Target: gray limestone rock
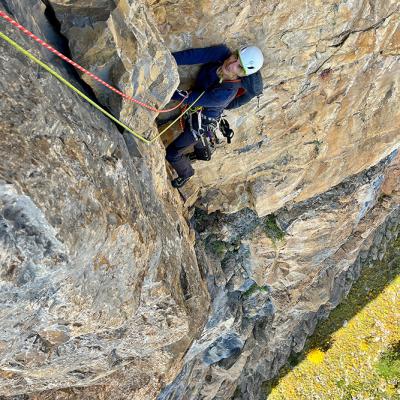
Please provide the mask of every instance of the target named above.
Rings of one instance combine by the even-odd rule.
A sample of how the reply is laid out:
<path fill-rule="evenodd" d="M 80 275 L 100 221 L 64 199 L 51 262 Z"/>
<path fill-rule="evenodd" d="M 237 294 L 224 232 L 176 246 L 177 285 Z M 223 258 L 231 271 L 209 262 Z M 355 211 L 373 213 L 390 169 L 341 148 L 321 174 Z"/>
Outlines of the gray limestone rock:
<path fill-rule="evenodd" d="M 400 218 L 398 192 L 382 200 L 381 189 L 397 156 L 398 143 L 389 125 L 380 119 L 381 110 L 394 110 L 396 86 L 387 91 L 386 84 L 395 74 L 394 47 L 379 36 L 380 53 L 369 47 L 369 38 L 362 46 L 353 41 L 376 28 L 389 26 L 396 17 L 393 2 L 375 12 L 369 11 L 345 35 L 331 26 L 333 37 L 318 38 L 318 46 L 330 45 L 323 57 L 308 53 L 294 65 L 282 62 L 289 44 L 301 50 L 316 47 L 294 28 L 277 39 L 268 24 L 276 8 L 278 16 L 283 5 L 267 6 L 256 1 L 240 7 L 240 15 L 234 15 L 235 7 L 228 4 L 230 19 L 225 16 L 223 3 L 211 5 L 219 24 L 207 23 L 206 31 L 231 19 L 241 26 L 248 17 L 262 29 L 256 34 L 278 45 L 272 54 L 286 68 L 271 69 L 271 86 L 261 107 L 275 124 L 268 140 L 253 136 L 256 116 L 237 117 L 240 141 L 230 154 L 220 147 L 214 171 L 206 164 L 196 165 L 205 184 L 197 206 L 215 213 L 196 210 L 193 222 L 196 232 L 196 241 L 179 195 L 171 190 L 164 160 L 164 148 L 159 140 L 149 147 L 118 128 L 86 102 L 0 39 L 0 93 L 0 289 L 0 396 L 16 400 L 151 400 L 189 400 L 258 399 L 263 397 L 262 383 L 274 377 L 292 352 L 299 352 L 317 324 L 343 299 L 365 264 L 383 256 L 387 241 L 397 238 Z M 170 3 L 126 0 L 48 0 L 0 0 L 0 8 L 55 47 L 70 52 L 76 60 L 122 90 L 158 107 L 165 104 L 178 83 L 176 65 L 147 6 L 151 6 L 167 32 Z M 126 103 L 81 75 L 1 19 L 0 29 L 146 136 L 155 133 L 154 113 Z M 365 101 L 347 118 L 354 131 L 340 128 L 343 110 L 340 98 L 346 94 L 333 64 L 319 73 L 322 64 L 336 60 L 341 72 L 341 51 L 347 43 L 365 49 L 368 59 L 353 60 L 356 69 L 364 62 L 390 78 L 373 76 L 372 98 L 382 96 L 382 108 L 368 107 L 372 114 L 364 115 Z M 180 32 L 181 37 L 170 48 L 187 47 L 194 37 Z M 356 78 L 349 98 L 354 100 L 364 90 L 364 70 L 359 90 Z M 195 25 L 198 20 L 186 14 L 175 26 Z M 307 96 L 317 95 L 309 104 L 322 103 L 323 109 L 308 109 Z M 304 82 L 297 81 L 310 66 L 311 76 Z M 208 6 L 199 10 L 214 22 Z M 47 20 L 60 23 L 60 32 Z M 185 3 L 185 13 L 190 14 L 191 4 Z M 345 19 L 339 25 L 343 28 L 350 22 Z M 344 154 L 348 164 L 338 162 Z M 218 175 L 207 176 L 207 168 Z M 376 130 L 381 136 L 367 136 Z"/>
<path fill-rule="evenodd" d="M 160 144 L 156 143 L 157 158 L 152 159 L 153 151 L 141 151 L 135 139 L 128 148 L 116 126 L 52 76 L 42 70 L 4 41 L 0 40 L 0 68 L 8 79 L 0 79 L 1 100 L 0 177 L 0 298 L 0 394 L 9 396 L 74 386 L 108 385 L 112 392 L 129 364 L 131 373 L 136 374 L 130 393 L 140 399 L 143 385 L 152 387 L 153 398 L 179 366 L 176 362 L 184 354 L 206 317 L 208 293 L 198 270 L 187 224 L 178 211 L 177 204 L 167 187 L 166 173 L 157 175 L 157 169 L 164 165 Z M 52 39 L 58 35 L 45 18 L 43 2 L 29 0 L 30 14 L 25 13 L 19 0 L 1 1 L 1 7 L 43 39 L 56 45 Z M 85 91 L 85 87 L 68 67 L 1 19 L 0 30 L 45 61 L 59 73 Z M 180 286 L 180 270 L 185 272 L 186 288 Z"/>

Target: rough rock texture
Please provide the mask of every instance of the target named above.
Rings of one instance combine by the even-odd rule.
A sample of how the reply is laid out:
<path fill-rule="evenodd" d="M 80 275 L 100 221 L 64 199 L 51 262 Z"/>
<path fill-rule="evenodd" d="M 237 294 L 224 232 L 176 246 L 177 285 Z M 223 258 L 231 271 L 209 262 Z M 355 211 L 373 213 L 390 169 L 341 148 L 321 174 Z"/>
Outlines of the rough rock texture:
<path fill-rule="evenodd" d="M 103 383 L 117 384 L 111 374 L 130 366 L 130 398 L 153 397 L 179 371 L 179 360 L 199 330 L 207 314 L 208 294 L 199 272 L 188 227 L 175 196 L 168 188 L 163 159 L 159 157 L 149 165 L 136 147 L 129 153 L 128 148 L 115 126 L 50 75 L 37 71 L 37 67 L 2 40 L 0 44 L 0 63 L 5 79 L 0 79 L 1 100 L 0 189 L 0 257 L 1 263 L 0 300 L 0 394 L 8 395 L 54 388 Z M 44 18 L 44 6 L 38 1 L 30 0 L 30 16 L 23 13 L 19 1 L 3 3 L 24 25 L 50 42 L 55 34 Z M 30 41 L 1 20 L 1 30 L 52 64 L 61 73 L 68 76 L 68 71 L 44 50 L 41 55 Z M 157 184 L 153 179 L 156 162 L 164 168 Z"/>
<path fill-rule="evenodd" d="M 182 0 L 172 3 L 162 0 L 151 4 L 168 45 L 175 49 L 219 43 L 222 39 L 233 48 L 246 43 L 255 43 L 262 48 L 266 59 L 263 73 L 265 88 L 258 111 L 256 100 L 236 112 L 228 113 L 229 119 L 236 128 L 236 135 L 232 145 L 219 148 L 211 163 L 197 163 L 197 181 L 192 182 L 191 192 L 202 187 L 203 205 L 209 212 L 219 210 L 230 212 L 246 207 L 254 208 L 259 215 L 266 215 L 291 201 L 298 202 L 324 192 L 348 177 L 372 166 L 389 154 L 399 145 L 400 114 L 399 110 L 400 72 L 399 56 L 400 51 L 399 5 L 397 0 L 367 1 L 271 1 L 251 0 L 238 2 L 210 1 L 189 3 Z"/>
<path fill-rule="evenodd" d="M 162 42 L 162 38 L 146 7 L 140 1 L 128 0 L 103 0 L 99 1 L 87 0 L 72 2 L 68 0 L 51 0 L 50 3 L 57 19 L 61 24 L 61 33 L 68 38 L 71 51 L 74 60 L 109 83 L 119 88 L 125 93 L 154 107 L 162 107 L 163 103 L 171 96 L 178 77 L 173 58 L 168 50 Z M 154 113 L 125 101 L 121 110 L 121 97 L 115 94 L 86 75 L 82 73 L 82 79 L 92 86 L 97 98 L 104 104 L 109 105 L 115 114 L 121 112 L 121 116 L 127 124 L 134 124 L 139 133 L 150 136 Z"/>
<path fill-rule="evenodd" d="M 393 155 L 377 166 L 344 182 L 325 193 L 291 207 L 280 209 L 275 218 L 284 235 L 282 239 L 274 239 L 268 218 L 259 218 L 253 210 L 246 209 L 232 215 L 198 213 L 196 217 L 199 235 L 198 258 L 209 279 L 209 289 L 213 299 L 210 316 L 201 337 L 194 343 L 185 358 L 186 367 L 175 381 L 159 396 L 159 400 L 186 399 L 265 399 L 261 383 L 274 377 L 292 352 L 299 352 L 319 320 L 326 317 L 347 293 L 360 271 L 362 261 L 371 253 L 378 257 L 383 256 L 384 247 L 379 247 L 386 232 L 389 239 L 398 236 L 400 217 L 400 194 L 398 186 L 392 197 L 382 197 L 380 188 L 387 174 L 393 167 Z M 221 338 L 234 337 L 242 349 L 239 353 L 231 343 L 224 346 L 224 352 L 219 349 Z"/>
<path fill-rule="evenodd" d="M 196 162 L 196 176 L 183 192 L 184 198 L 170 189 L 161 140 L 149 146 L 124 133 L 84 101 L 0 40 L 1 71 L 0 138 L 0 395 L 17 400 L 172 399 L 263 399 L 262 383 L 274 377 L 292 351 L 299 351 L 319 320 L 326 317 L 348 291 L 366 258 L 382 257 L 386 243 L 399 232 L 400 62 L 399 10 L 397 1 L 275 1 L 210 2 L 107 0 L 0 0 L 0 6 L 25 26 L 125 92 L 161 108 L 178 84 L 177 71 L 169 50 L 226 42 L 233 48 L 248 42 L 259 44 L 266 56 L 264 93 L 258 111 L 256 101 L 228 116 L 237 133 L 231 146 L 220 145 L 210 163 Z M 138 132 L 148 137 L 155 135 L 154 113 L 122 101 L 92 80 L 78 74 L 1 19 L 0 28 L 108 108 Z M 197 68 L 181 68 L 182 86 L 189 85 Z M 197 210 L 184 208 L 195 203 Z"/>

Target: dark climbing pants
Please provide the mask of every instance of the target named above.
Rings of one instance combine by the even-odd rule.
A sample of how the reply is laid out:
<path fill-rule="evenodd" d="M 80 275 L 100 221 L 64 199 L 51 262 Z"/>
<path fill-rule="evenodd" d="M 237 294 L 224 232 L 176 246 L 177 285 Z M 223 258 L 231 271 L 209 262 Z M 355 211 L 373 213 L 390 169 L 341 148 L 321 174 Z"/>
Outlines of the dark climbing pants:
<path fill-rule="evenodd" d="M 204 157 L 205 153 L 209 152 L 209 149 L 205 147 L 202 140 L 197 138 L 190 129 L 189 124 L 186 124 L 185 129 L 166 149 L 166 159 L 176 171 L 179 177 L 184 178 L 190 177 L 194 174 L 194 170 L 189 159 L 188 155 L 184 154 L 186 149 L 194 144 L 194 151 L 198 159 L 206 160 L 211 158 Z M 197 128 L 197 124 L 193 123 L 193 127 Z"/>
<path fill-rule="evenodd" d="M 197 140 L 191 132 L 186 130 L 178 137 L 167 147 L 166 152 L 166 158 L 177 173 L 179 177 L 186 178 L 190 177 L 194 174 L 194 170 L 187 154 L 183 154 L 187 148 L 194 144 L 194 149 L 195 153 L 204 151 L 204 146 L 201 140 Z"/>

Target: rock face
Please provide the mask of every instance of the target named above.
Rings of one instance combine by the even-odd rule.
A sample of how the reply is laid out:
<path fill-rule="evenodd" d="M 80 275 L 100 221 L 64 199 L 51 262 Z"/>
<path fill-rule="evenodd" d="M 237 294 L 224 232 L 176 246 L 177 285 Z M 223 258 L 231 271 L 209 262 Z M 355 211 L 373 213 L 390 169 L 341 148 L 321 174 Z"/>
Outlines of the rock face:
<path fill-rule="evenodd" d="M 1 79 L 1 158 L 0 195 L 1 323 L 0 344 L 1 352 L 0 379 L 1 395 L 9 395 L 55 388 L 117 383 L 111 374 L 132 365 L 138 372 L 129 382 L 131 398 L 155 397 L 159 390 L 178 373 L 180 358 L 201 327 L 207 315 L 208 294 L 199 272 L 189 230 L 175 196 L 168 190 L 163 158 L 159 157 L 150 163 L 131 142 L 131 153 L 122 136 L 113 124 L 51 76 L 38 71 L 34 64 L 1 40 L 0 45 L 2 71 L 7 79 Z M 45 40 L 52 41 L 52 27 L 46 22 L 43 3 L 32 0 L 30 4 L 32 13 L 29 17 L 22 13 L 20 2 L 7 2 L 7 11 Z M 62 74 L 68 76 L 68 70 L 58 64 L 47 51 L 39 53 L 28 38 L 24 37 L 1 20 L 1 30 L 49 62 Z M 160 172 L 154 166 L 158 163 L 163 172 L 158 178 L 162 187 L 152 177 Z"/>
<path fill-rule="evenodd" d="M 161 0 L 152 5 L 162 32 L 166 32 L 166 43 L 174 49 L 220 43 L 222 38 L 232 49 L 249 42 L 261 46 L 266 59 L 263 71 L 265 89 L 258 110 L 256 100 L 228 116 L 237 131 L 232 145 L 218 149 L 211 163 L 198 165 L 197 172 L 198 184 L 204 192 L 203 205 L 210 212 L 217 210 L 232 212 L 247 207 L 255 209 L 259 215 L 266 215 L 290 202 L 298 202 L 324 192 L 348 177 L 372 166 L 398 148 L 400 119 L 399 108 L 399 6 L 397 1 L 302 1 L 294 3 L 290 1 L 275 1 L 267 4 L 263 1 L 224 2 L 196 2 L 191 5 L 184 1 L 170 2 Z M 183 10 L 184 18 L 179 15 L 178 10 Z"/>
<path fill-rule="evenodd" d="M 393 162 L 391 157 L 379 165 L 346 181 L 327 192 L 289 208 L 283 208 L 276 213 L 276 227 L 280 225 L 282 237 L 277 240 L 270 217 L 259 218 L 254 211 L 247 209 L 231 215 L 216 213 L 209 215 L 199 213 L 196 227 L 200 236 L 198 244 L 198 257 L 209 278 L 209 289 L 213 296 L 211 314 L 202 334 L 185 357 L 186 367 L 178 378 L 160 395 L 159 399 L 258 399 L 265 398 L 261 383 L 273 378 L 292 352 L 299 352 L 319 320 L 326 317 L 347 293 L 359 273 L 364 261 L 369 257 L 382 257 L 386 245 L 382 239 L 397 237 L 399 232 L 400 210 L 399 192 L 391 198 L 378 198 L 379 187 Z M 227 345 L 224 352 L 214 350 L 224 337 L 235 337 L 237 343 L 241 343 L 241 354 Z M 223 354 L 223 359 L 215 356 L 210 364 L 210 354 Z"/>
<path fill-rule="evenodd" d="M 86 0 L 72 3 L 68 0 L 51 0 L 51 5 L 57 19 L 61 24 L 61 31 L 68 39 L 73 59 L 83 66 L 126 93 L 154 107 L 161 107 L 172 94 L 174 86 L 178 79 L 177 71 L 171 54 L 162 42 L 162 38 L 145 6 L 141 2 L 130 0 L 115 1 L 111 0 L 104 0 L 98 1 Z M 139 133 L 150 136 L 149 127 L 153 127 L 154 113 L 127 102 L 121 103 L 121 97 L 108 90 L 83 73 L 82 79 L 92 86 L 97 98 L 104 104 L 110 107 L 116 114 L 120 113 L 126 122 L 134 124 Z"/>
<path fill-rule="evenodd" d="M 210 162 L 196 162 L 196 176 L 183 192 L 186 202 L 170 188 L 161 140 L 149 146 L 123 132 L 75 94 L 4 42 L 0 40 L 1 88 L 0 201 L 0 396 L 20 396 L 30 400 L 70 399 L 262 399 L 262 383 L 274 377 L 292 351 L 299 351 L 319 320 L 326 317 L 348 291 L 367 257 L 382 257 L 385 244 L 399 232 L 400 62 L 399 10 L 397 1 L 287 2 L 180 2 L 118 0 L 46 0 L 0 0 L 0 7 L 26 27 L 122 91 L 156 107 L 163 107 L 178 84 L 178 71 L 169 51 L 226 42 L 233 48 L 249 42 L 259 45 L 267 56 L 263 73 L 265 89 L 258 109 L 255 101 L 227 117 L 237 132 L 232 145 L 220 145 Z M 31 51 L 145 137 L 156 135 L 155 113 L 119 99 L 116 95 L 76 72 L 1 19 L 0 30 Z M 180 68 L 182 86 L 189 85 L 197 68 Z"/>

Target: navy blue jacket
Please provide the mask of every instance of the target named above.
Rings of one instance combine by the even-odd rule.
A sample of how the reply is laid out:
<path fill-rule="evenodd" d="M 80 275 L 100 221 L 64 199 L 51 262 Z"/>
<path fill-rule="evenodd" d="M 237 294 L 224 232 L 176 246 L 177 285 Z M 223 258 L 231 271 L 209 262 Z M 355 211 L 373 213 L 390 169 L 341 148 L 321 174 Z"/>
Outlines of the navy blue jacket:
<path fill-rule="evenodd" d="M 224 110 L 235 97 L 241 85 L 240 79 L 219 83 L 219 78 L 216 71 L 230 55 L 231 51 L 224 44 L 210 47 L 194 49 L 190 49 L 172 53 L 178 65 L 185 65 L 204 64 L 201 68 L 198 74 L 192 91 L 187 99 L 183 103 L 192 104 L 205 89 L 205 93 L 194 106 L 203 106 L 203 114 L 211 118 L 218 118 L 222 114 Z M 172 98 L 174 100 L 182 100 L 182 96 L 175 92 Z"/>

